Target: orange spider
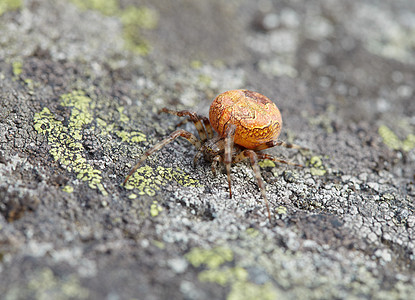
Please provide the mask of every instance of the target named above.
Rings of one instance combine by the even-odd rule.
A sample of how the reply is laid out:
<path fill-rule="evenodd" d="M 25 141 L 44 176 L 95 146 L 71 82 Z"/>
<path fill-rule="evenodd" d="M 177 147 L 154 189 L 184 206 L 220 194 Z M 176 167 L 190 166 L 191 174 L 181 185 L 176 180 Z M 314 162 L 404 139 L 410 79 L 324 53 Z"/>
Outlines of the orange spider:
<path fill-rule="evenodd" d="M 145 152 L 141 158 L 124 180 L 123 185 L 125 185 L 129 178 L 150 155 L 159 150 L 177 138 L 182 136 L 195 146 L 198 151 L 194 158 L 194 166 L 203 154 L 204 159 L 212 163 L 211 168 L 215 175 L 218 163 L 224 163 L 226 167 L 230 199 L 232 197 L 230 167 L 232 163 L 236 163 L 249 158 L 266 206 L 269 220 L 271 221 L 271 215 L 264 184 L 258 164 L 258 159 L 268 159 L 272 161 L 302 167 L 301 165 L 278 159 L 268 154 L 259 151 L 276 146 L 299 149 L 307 149 L 296 145 L 276 140 L 281 132 L 282 120 L 280 112 L 274 103 L 262 94 L 247 90 L 231 90 L 218 95 L 210 106 L 209 119 L 187 110 L 177 111 L 164 108 L 160 111 L 182 117 L 186 117 L 194 123 L 199 135 L 199 139 L 191 133 L 182 129 L 177 130 Z M 213 128 L 219 134 L 214 136 Z"/>

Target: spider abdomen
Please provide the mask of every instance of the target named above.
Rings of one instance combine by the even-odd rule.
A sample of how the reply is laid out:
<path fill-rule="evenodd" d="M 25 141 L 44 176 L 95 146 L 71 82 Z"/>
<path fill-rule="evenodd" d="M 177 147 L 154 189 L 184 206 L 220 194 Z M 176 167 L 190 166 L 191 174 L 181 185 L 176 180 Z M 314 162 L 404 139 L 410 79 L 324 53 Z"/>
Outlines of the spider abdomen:
<path fill-rule="evenodd" d="M 236 126 L 234 138 L 234 143 L 249 149 L 254 149 L 266 143 L 277 139 L 281 131 L 282 123 L 281 115 L 279 110 L 273 102 L 263 95 L 259 93 L 247 90 L 232 90 L 223 93 L 217 96 L 211 105 L 209 113 L 209 118 L 211 125 L 220 136 L 225 137 L 225 133 L 228 126 L 232 124 Z"/>

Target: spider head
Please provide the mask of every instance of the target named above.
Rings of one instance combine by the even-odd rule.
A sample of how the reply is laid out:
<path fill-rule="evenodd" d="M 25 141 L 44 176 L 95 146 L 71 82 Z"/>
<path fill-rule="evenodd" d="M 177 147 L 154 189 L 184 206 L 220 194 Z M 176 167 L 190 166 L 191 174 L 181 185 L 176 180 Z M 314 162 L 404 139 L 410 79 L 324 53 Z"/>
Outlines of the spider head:
<path fill-rule="evenodd" d="M 217 137 L 210 140 L 207 140 L 204 146 L 203 152 L 204 158 L 207 162 L 208 161 L 212 162 L 215 157 L 224 153 L 225 147 L 225 141 L 222 137 Z"/>

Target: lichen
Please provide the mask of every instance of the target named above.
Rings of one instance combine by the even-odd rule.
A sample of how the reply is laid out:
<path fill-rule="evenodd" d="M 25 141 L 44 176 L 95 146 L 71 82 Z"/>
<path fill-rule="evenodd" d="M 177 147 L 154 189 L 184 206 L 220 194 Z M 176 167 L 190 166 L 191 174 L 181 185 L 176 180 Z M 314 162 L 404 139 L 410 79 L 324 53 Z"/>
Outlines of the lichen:
<path fill-rule="evenodd" d="M 227 300 L 252 300 L 256 299 L 267 300 L 271 300 L 278 299 L 276 290 L 270 282 L 268 282 L 262 285 L 258 285 L 250 282 L 242 281 L 237 281 L 232 285 L 231 292 L 227 295 Z"/>
<path fill-rule="evenodd" d="M 139 28 L 148 29 L 155 29 L 158 24 L 158 14 L 153 10 L 147 7 L 137 7 L 131 6 L 121 11 L 121 22 L 126 26 L 135 26 Z"/>
<path fill-rule="evenodd" d="M 50 146 L 49 152 L 55 160 L 60 162 L 60 164 L 70 172 L 74 172 L 80 180 L 88 182 L 89 187 L 93 189 L 98 189 L 102 194 L 107 195 L 107 193 L 101 182 L 102 178 L 101 171 L 94 168 L 88 163 L 85 154 L 86 151 L 82 143 L 82 130 L 85 125 L 89 125 L 93 120 L 91 111 L 94 106 L 91 99 L 85 95 L 82 91 L 77 91 L 62 95 L 60 105 L 71 108 L 71 114 L 68 121 L 64 123 L 56 119 L 54 114 L 46 107 L 39 113 L 36 113 L 34 117 L 34 127 L 37 132 L 45 135 Z"/>
<path fill-rule="evenodd" d="M 12 11 L 20 9 L 22 6 L 22 0 L 1 0 L 0 3 L 0 16 L 9 11 Z"/>
<path fill-rule="evenodd" d="M 37 271 L 31 275 L 27 284 L 22 286 L 13 286 L 3 295 L 4 299 L 63 299 L 61 300 L 70 299 L 89 299 L 89 290 L 82 286 L 77 276 L 73 275 L 66 276 L 64 279 L 54 275 L 53 271 L 48 268 L 44 268 Z"/>
<path fill-rule="evenodd" d="M 14 77 L 16 78 L 21 75 L 23 66 L 23 63 L 20 61 L 14 61 L 12 64 L 12 69 Z"/>
<path fill-rule="evenodd" d="M 118 12 L 119 8 L 118 0 L 70 0 L 81 9 L 84 10 L 95 10 L 105 15 L 111 16 Z"/>
<path fill-rule="evenodd" d="M 130 6 L 124 9 L 121 8 L 116 0 L 88 0 L 84 1 L 78 0 L 70 0 L 82 10 L 95 10 L 100 12 L 105 15 L 119 17 L 123 26 L 123 34 L 125 46 L 126 49 L 140 55 L 145 55 L 149 53 L 151 49 L 148 41 L 144 37 L 142 31 L 144 29 L 151 30 L 157 28 L 159 17 L 157 11 L 156 11 L 145 6 L 135 7 L 137 6 Z"/>
<path fill-rule="evenodd" d="M 258 165 L 262 168 L 271 167 L 275 167 L 276 165 L 273 161 L 266 159 L 267 160 L 263 160 L 258 163 Z"/>
<path fill-rule="evenodd" d="M 399 139 L 399 137 L 390 129 L 385 125 L 381 125 L 378 130 L 379 135 L 381 136 L 386 146 L 393 150 L 401 150 L 407 152 L 412 151 L 410 150 L 415 149 L 415 135 L 413 134 L 408 134 L 404 140 Z"/>
<path fill-rule="evenodd" d="M 129 195 L 128 198 L 134 200 L 132 199 L 136 199 L 138 196 L 139 195 L 133 193 Z"/>
<path fill-rule="evenodd" d="M 260 233 L 257 229 L 253 228 L 249 228 L 245 231 L 246 233 L 249 237 L 253 237 L 253 238 L 258 236 Z"/>
<path fill-rule="evenodd" d="M 325 175 L 327 171 L 326 170 L 323 164 L 322 159 L 320 156 L 314 156 L 310 158 L 310 159 L 307 163 L 308 166 L 310 166 L 310 171 L 313 176 L 321 176 Z"/>
<path fill-rule="evenodd" d="M 194 267 L 198 267 L 202 265 L 206 265 L 210 269 L 215 269 L 224 263 L 229 262 L 233 260 L 233 253 L 231 249 L 224 247 L 215 247 L 217 248 L 209 249 L 195 248 L 190 251 L 186 256 L 188 260 Z"/>
<path fill-rule="evenodd" d="M 276 209 L 276 213 L 281 214 L 287 214 L 287 208 L 284 206 L 280 206 Z"/>
<path fill-rule="evenodd" d="M 159 205 L 157 201 L 153 201 L 152 205 L 151 203 L 150 212 L 151 216 L 154 217 L 158 216 L 161 211 L 163 210 L 161 206 Z"/>
<path fill-rule="evenodd" d="M 142 133 L 138 131 L 114 130 L 119 127 L 120 123 L 126 125 L 130 121 L 128 117 L 124 112 L 124 107 L 117 107 L 116 110 L 119 115 L 119 123 L 115 124 L 107 121 L 101 118 L 96 118 L 94 112 L 97 104 L 82 91 L 74 91 L 74 92 L 62 95 L 60 105 L 70 108 L 70 117 L 64 121 L 57 120 L 54 114 L 46 107 L 40 112 L 35 114 L 34 121 L 34 127 L 37 132 L 46 136 L 50 147 L 49 152 L 55 160 L 59 162 L 67 171 L 75 173 L 78 179 L 88 182 L 89 187 L 93 189 L 98 189 L 102 194 L 108 195 L 102 183 L 102 172 L 89 164 L 85 156 L 86 150 L 83 144 L 83 129 L 86 128 L 93 132 L 100 132 L 101 135 L 106 135 L 113 134 L 120 138 L 121 142 L 133 144 L 146 141 L 146 136 Z M 198 185 L 198 181 L 192 178 L 180 169 L 166 168 L 160 166 L 155 169 L 149 166 L 144 166 L 135 172 L 126 186 L 127 189 L 139 189 L 135 195 L 145 195 L 154 196 L 156 192 L 161 189 L 161 186 L 166 185 L 173 180 L 183 186 L 194 186 Z M 160 206 L 150 207 L 150 212 L 152 216 L 157 216 Z M 69 192 L 73 192 L 73 187 L 64 187 L 62 191 Z"/>
<path fill-rule="evenodd" d="M 165 250 L 166 246 L 163 242 L 155 240 L 153 240 L 152 243 L 154 246 L 158 248 L 163 250 L 164 248 Z"/>
<path fill-rule="evenodd" d="M 226 286 L 229 283 L 246 282 L 248 278 L 248 272 L 244 269 L 240 267 L 225 267 L 223 268 L 218 268 L 210 269 L 200 272 L 198 276 L 198 279 L 203 282 L 209 282 L 216 283 L 222 286 Z"/>
<path fill-rule="evenodd" d="M 231 266 L 229 263 L 235 260 L 234 254 L 232 250 L 226 247 L 219 246 L 211 249 L 194 248 L 186 255 L 186 259 L 195 267 L 206 267 L 198 275 L 198 279 L 202 282 L 214 283 L 224 287 L 230 287 L 230 292 L 227 296 L 228 300 L 244 299 L 248 300 L 259 299 L 276 299 L 276 293 L 275 289 L 271 283 L 267 282 L 264 284 L 256 284 L 249 281 L 249 276 L 248 272 L 244 267 L 239 266 L 236 261 L 236 266 Z M 247 234 L 252 234 L 253 230 L 246 230 L 252 232 Z"/>
<path fill-rule="evenodd" d="M 154 196 L 156 192 L 162 188 L 160 187 L 167 184 L 173 180 L 183 186 L 198 186 L 198 181 L 192 178 L 180 169 L 167 168 L 159 166 L 155 169 L 147 165 L 140 168 L 131 176 L 129 180 L 125 186 L 125 188 L 130 190 L 135 188 L 138 189 L 138 194 L 142 195 L 146 194 L 150 196 Z"/>
<path fill-rule="evenodd" d="M 356 13 L 356 20 L 351 27 L 355 34 L 359 36 L 362 41 L 363 46 L 369 51 L 377 55 L 402 62 L 411 64 L 415 63 L 413 52 L 415 45 L 415 23 L 408 21 L 408 17 L 405 16 L 406 11 L 396 12 L 390 9 L 384 9 L 379 5 L 375 5 L 369 2 L 360 4 Z"/>
<path fill-rule="evenodd" d="M 146 136 L 142 133 L 137 131 L 133 131 L 129 132 L 122 130 L 115 130 L 114 132 L 123 142 L 134 143 L 142 142 L 146 140 Z"/>
<path fill-rule="evenodd" d="M 157 12 L 149 8 L 144 6 L 140 7 L 135 7 L 131 6 L 121 12 L 120 15 L 121 21 L 123 25 L 123 35 L 125 43 L 125 47 L 129 50 L 136 53 L 141 55 L 145 55 L 149 53 L 151 49 L 148 41 L 144 38 L 142 33 L 142 29 L 156 29 L 158 22 L 158 16 Z"/>
<path fill-rule="evenodd" d="M 74 188 L 72 186 L 68 185 L 67 185 L 63 187 L 62 190 L 63 191 L 68 193 L 72 193 L 74 190 Z"/>

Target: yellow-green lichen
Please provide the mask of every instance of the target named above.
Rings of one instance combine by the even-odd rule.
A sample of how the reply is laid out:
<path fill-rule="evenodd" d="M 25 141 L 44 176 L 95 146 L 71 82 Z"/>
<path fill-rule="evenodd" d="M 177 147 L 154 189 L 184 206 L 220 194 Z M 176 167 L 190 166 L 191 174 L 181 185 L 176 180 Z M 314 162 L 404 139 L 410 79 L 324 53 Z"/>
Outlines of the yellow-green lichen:
<path fill-rule="evenodd" d="M 150 212 L 151 216 L 154 217 L 158 216 L 161 211 L 163 210 L 161 206 L 159 205 L 157 201 L 153 201 L 152 205 L 151 203 Z"/>
<path fill-rule="evenodd" d="M 141 35 L 139 31 L 132 26 L 129 26 L 124 28 L 123 32 L 124 44 L 126 49 L 139 55 L 147 55 L 151 50 L 150 46 L 147 40 Z"/>
<path fill-rule="evenodd" d="M 82 286 L 78 278 L 74 275 L 70 275 L 62 278 L 55 276 L 51 269 L 47 268 L 44 268 L 30 275 L 28 283 L 24 285 L 12 286 L 6 293 L 2 295 L 2 299 L 60 299 L 64 300 L 68 299 L 89 299 L 89 290 Z"/>
<path fill-rule="evenodd" d="M 336 107 L 333 105 L 328 105 L 325 111 L 325 113 L 319 114 L 317 116 L 313 117 L 307 117 L 308 120 L 311 127 L 319 127 L 325 130 L 327 134 L 332 134 L 334 131 L 332 119 L 336 112 Z"/>
<path fill-rule="evenodd" d="M 263 160 L 258 163 L 261 168 L 271 167 L 275 167 L 276 166 L 274 162 L 270 160 L 266 159 L 267 160 Z"/>
<path fill-rule="evenodd" d="M 33 94 L 33 90 L 35 86 L 35 84 L 32 79 L 24 78 L 20 77 L 23 72 L 23 65 L 22 61 L 18 61 L 20 60 L 12 62 L 12 66 L 13 80 L 16 81 L 20 79 L 21 79 L 22 82 L 27 86 L 28 90 L 27 92 L 30 94 Z"/>
<path fill-rule="evenodd" d="M 248 277 L 248 272 L 244 269 L 240 267 L 236 267 L 232 268 L 228 267 L 229 268 L 220 268 L 210 269 L 200 272 L 198 276 L 198 279 L 203 282 L 209 282 L 216 283 L 222 286 L 226 286 L 229 283 L 243 281 L 243 282 L 247 281 Z"/>
<path fill-rule="evenodd" d="M 53 272 L 49 269 L 45 269 L 40 272 L 28 284 L 29 288 L 35 291 L 35 299 L 46 299 L 49 297 L 54 298 L 56 297 L 62 299 L 87 299 L 89 294 L 88 290 L 82 287 L 80 283 L 78 278 L 74 275 L 70 276 L 64 280 L 58 279 L 60 278 L 54 276 Z"/>
<path fill-rule="evenodd" d="M 200 69 L 203 65 L 203 63 L 199 60 L 192 60 L 190 63 L 190 67 L 194 69 Z"/>
<path fill-rule="evenodd" d="M 31 91 L 28 92 L 31 93 L 32 93 L 35 86 L 35 84 L 33 80 L 31 79 L 24 79 L 24 82 L 26 85 Z"/>
<path fill-rule="evenodd" d="M 255 284 L 249 281 L 249 275 L 246 269 L 240 266 L 231 266 L 227 263 L 234 261 L 234 255 L 231 249 L 224 247 L 215 247 L 217 248 L 208 249 L 194 248 L 186 255 L 186 259 L 195 267 L 206 267 L 198 275 L 198 279 L 203 282 L 215 283 L 225 287 L 230 287 L 230 292 L 227 296 L 227 300 L 233 300 L 240 299 L 244 300 L 265 299 L 276 299 L 276 292 L 274 286 L 269 282 L 261 285 Z"/>
<path fill-rule="evenodd" d="M 217 248 L 209 249 L 195 248 L 185 255 L 187 259 L 194 267 L 198 267 L 202 265 L 206 265 L 210 269 L 214 269 L 218 267 L 226 262 L 229 262 L 233 260 L 233 253 L 231 249 L 224 247 L 215 247 Z"/>
<path fill-rule="evenodd" d="M 9 11 L 12 11 L 20 9 L 22 6 L 22 0 L 1 0 L 0 3 L 0 16 Z"/>
<path fill-rule="evenodd" d="M 252 238 L 259 236 L 260 232 L 257 229 L 253 228 L 249 228 L 246 230 L 246 234 L 247 233 L 249 237 L 254 237 Z"/>
<path fill-rule="evenodd" d="M 155 29 L 157 26 L 159 17 L 156 11 L 144 6 L 142 7 L 137 7 L 131 6 L 123 10 L 120 15 L 121 17 L 121 21 L 124 26 L 134 26 L 138 28 L 149 29 Z"/>
<path fill-rule="evenodd" d="M 137 131 L 133 131 L 129 132 L 125 131 L 115 130 L 116 131 L 112 131 L 124 142 L 135 143 L 146 141 L 146 136 L 142 133 Z"/>
<path fill-rule="evenodd" d="M 117 108 L 117 110 L 119 113 L 120 121 L 124 123 L 128 123 L 129 121 L 129 117 L 125 114 L 124 113 L 124 107 L 121 106 Z"/>
<path fill-rule="evenodd" d="M 85 10 L 95 10 L 105 15 L 109 15 L 110 16 L 115 14 L 118 12 L 119 8 L 118 0 L 71 0 L 71 2 L 78 6 L 80 9 Z"/>
<path fill-rule="evenodd" d="M 141 29 L 153 29 L 157 27 L 158 21 L 158 16 L 157 12 L 147 7 L 134 7 L 132 6 L 120 12 L 121 21 L 123 25 L 123 35 L 126 48 L 131 51 L 141 55 L 145 55 L 149 53 L 150 49 L 150 46 L 148 42 L 143 36 Z"/>
<path fill-rule="evenodd" d="M 198 183 L 198 181 L 185 174 L 182 170 L 178 169 L 166 168 L 159 166 L 155 169 L 154 169 L 149 166 L 144 166 L 136 170 L 125 186 L 126 189 L 138 189 L 138 194 L 142 195 L 146 194 L 150 196 L 155 196 L 156 191 L 160 190 L 162 186 L 173 180 L 183 186 L 196 186 Z"/>
<path fill-rule="evenodd" d="M 276 213 L 281 214 L 286 214 L 287 212 L 287 208 L 284 206 L 280 206 L 276 209 Z"/>
<path fill-rule="evenodd" d="M 326 170 L 324 167 L 322 160 L 323 159 L 319 156 L 312 156 L 306 165 L 310 166 L 310 171 L 313 176 L 321 176 L 325 175 L 327 171 Z"/>
<path fill-rule="evenodd" d="M 163 242 L 155 240 L 153 240 L 152 243 L 153 245 L 162 250 L 166 248 L 165 244 Z"/>
<path fill-rule="evenodd" d="M 205 86 L 209 86 L 210 85 L 212 81 L 212 77 L 206 74 L 200 74 L 199 77 L 199 83 L 200 83 Z"/>
<path fill-rule="evenodd" d="M 89 187 L 99 190 L 103 195 L 108 195 L 101 182 L 102 177 L 100 170 L 95 169 L 89 164 L 84 156 L 85 150 L 82 141 L 82 130 L 83 126 L 92 123 L 93 117 L 90 110 L 95 106 L 90 98 L 80 91 L 77 91 L 72 93 L 61 95 L 61 105 L 71 108 L 71 114 L 67 123 L 64 124 L 62 121 L 56 119 L 49 109 L 45 107 L 40 113 L 36 113 L 34 119 L 34 127 L 37 132 L 45 135 L 50 146 L 49 152 L 53 157 L 55 161 L 57 161 L 70 172 L 76 173 L 78 179 L 88 182 Z"/>
<path fill-rule="evenodd" d="M 131 199 L 135 199 L 139 196 L 138 195 L 133 193 L 129 195 L 128 198 Z"/>
<path fill-rule="evenodd" d="M 397 150 L 401 150 L 407 152 L 408 152 L 415 148 L 415 135 L 413 134 L 408 134 L 405 140 L 401 140 L 394 132 L 385 125 L 381 125 L 378 130 L 379 135 L 382 137 L 383 141 L 390 149 Z"/>
<path fill-rule="evenodd" d="M 144 55 L 148 54 L 150 50 L 150 46 L 148 42 L 144 37 L 142 31 L 144 29 L 150 30 L 156 28 L 158 24 L 159 16 L 156 11 L 145 6 L 136 7 L 134 6 L 130 6 L 124 9 L 119 6 L 118 1 L 114 0 L 106 1 L 108 0 L 70 0 L 82 10 L 95 10 L 100 12 L 105 15 L 119 17 L 123 26 L 123 33 L 125 48 L 140 55 Z"/>
<path fill-rule="evenodd" d="M 408 22 L 404 13 L 398 14 L 394 11 L 370 2 L 367 3 L 361 2 L 355 16 L 356 24 L 353 35 L 357 34 L 362 42 L 362 46 L 375 55 L 381 56 L 398 61 L 404 64 L 415 64 L 415 59 L 413 52 L 415 45 L 415 25 L 413 21 Z M 371 24 L 371 26 L 366 26 L 366 24 Z M 411 14 L 414 12 L 411 9 Z"/>
<path fill-rule="evenodd" d="M 124 130 L 114 130 L 111 127 L 111 131 L 116 134 L 119 138 L 121 138 L 122 142 L 135 143 L 146 141 L 146 136 L 142 133 L 137 131 L 133 131 L 129 132 Z M 120 122 L 127 124 L 130 120 L 128 116 L 124 113 L 124 107 L 119 106 L 117 110 L 119 114 L 119 118 Z M 107 127 L 105 121 L 101 120 L 100 119 L 99 124 L 101 124 L 105 127 Z"/>
<path fill-rule="evenodd" d="M 23 67 L 23 63 L 20 61 L 16 61 L 12 63 L 12 69 L 14 77 L 16 78 L 21 75 Z"/>
<path fill-rule="evenodd" d="M 100 118 L 95 118 L 95 121 L 98 128 L 100 129 L 101 135 L 105 135 L 104 136 L 114 132 L 115 124 L 113 123 L 109 124 L 104 120 Z"/>
<path fill-rule="evenodd" d="M 72 193 L 74 190 L 74 188 L 72 186 L 68 185 L 67 185 L 63 187 L 62 190 L 63 191 L 68 193 Z"/>
<path fill-rule="evenodd" d="M 146 140 L 146 136 L 142 133 L 138 131 L 134 131 L 130 132 L 118 130 L 114 130 L 116 124 L 110 124 L 102 118 L 95 118 L 94 115 L 95 102 L 82 91 L 76 91 L 61 96 L 61 105 L 70 108 L 70 117 L 64 122 L 56 119 L 54 114 L 46 107 L 40 112 L 35 114 L 34 121 L 34 127 L 38 133 L 44 134 L 47 138 L 50 148 L 49 152 L 53 157 L 55 161 L 59 161 L 68 171 L 76 173 L 77 178 L 81 180 L 86 181 L 91 188 L 100 190 L 104 195 L 108 195 L 101 182 L 102 178 L 101 171 L 93 168 L 87 161 L 85 155 L 86 150 L 83 145 L 83 127 L 88 126 L 92 132 L 98 128 L 102 135 L 115 134 L 124 142 L 131 143 L 141 142 Z M 142 195 L 146 194 L 152 196 L 164 185 L 173 180 L 184 186 L 194 186 L 198 184 L 198 181 L 191 178 L 179 169 L 165 168 L 160 166 L 155 169 L 148 166 L 144 166 L 136 171 L 129 181 L 126 187 L 128 189 L 138 188 L 138 195 Z M 128 122 L 129 118 L 123 112 L 123 108 L 118 107 L 117 110 L 120 115 L 120 122 Z"/>
<path fill-rule="evenodd" d="M 82 91 L 74 91 L 74 92 L 62 95 L 61 96 L 61 104 L 62 106 L 71 108 L 71 116 L 69 120 L 69 127 L 71 128 L 82 129 L 82 126 L 89 124 L 93 121 L 93 117 L 91 111 L 95 106 L 91 98 L 87 97 Z M 81 140 L 82 136 L 80 132 L 76 132 L 75 139 Z"/>
<path fill-rule="evenodd" d="M 266 300 L 273 300 L 278 299 L 276 290 L 270 282 L 268 282 L 262 285 L 258 285 L 250 282 L 242 281 L 236 281 L 232 286 L 231 291 L 227 297 L 227 300 L 253 300 L 257 299 Z"/>

